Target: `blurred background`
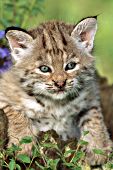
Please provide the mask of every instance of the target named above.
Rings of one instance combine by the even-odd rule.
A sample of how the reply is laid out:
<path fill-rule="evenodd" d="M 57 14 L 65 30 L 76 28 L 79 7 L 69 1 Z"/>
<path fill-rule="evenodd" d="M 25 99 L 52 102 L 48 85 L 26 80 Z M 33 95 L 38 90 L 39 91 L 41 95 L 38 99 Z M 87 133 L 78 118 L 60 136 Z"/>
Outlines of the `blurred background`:
<path fill-rule="evenodd" d="M 95 41 L 95 50 L 94 54 L 96 58 L 96 66 L 98 70 L 101 75 L 107 77 L 108 79 L 109 84 L 113 84 L 113 0 L 66 0 L 31 0 L 0 0 L 0 30 L 4 30 L 6 27 L 11 26 L 18 26 L 26 29 L 34 27 L 36 27 L 39 23 L 44 22 L 50 20 L 61 20 L 70 23 L 75 23 L 82 19 L 83 18 L 89 16 L 99 15 L 98 18 L 98 30 Z"/>

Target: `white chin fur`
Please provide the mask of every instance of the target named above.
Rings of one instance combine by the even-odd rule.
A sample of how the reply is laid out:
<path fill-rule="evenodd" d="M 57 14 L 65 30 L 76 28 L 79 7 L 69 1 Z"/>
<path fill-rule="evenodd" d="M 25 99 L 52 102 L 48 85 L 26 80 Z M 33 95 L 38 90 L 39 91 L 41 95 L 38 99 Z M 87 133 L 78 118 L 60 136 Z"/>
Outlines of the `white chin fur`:
<path fill-rule="evenodd" d="M 57 93 L 51 93 L 46 90 L 43 88 L 43 89 L 38 87 L 38 88 L 35 87 L 33 91 L 34 91 L 34 93 L 38 95 L 38 94 L 42 94 L 50 97 L 54 99 L 62 99 L 66 97 L 67 96 L 67 92 Z"/>
<path fill-rule="evenodd" d="M 61 99 L 65 98 L 67 93 L 65 92 L 63 93 L 55 93 L 50 96 L 54 99 Z"/>

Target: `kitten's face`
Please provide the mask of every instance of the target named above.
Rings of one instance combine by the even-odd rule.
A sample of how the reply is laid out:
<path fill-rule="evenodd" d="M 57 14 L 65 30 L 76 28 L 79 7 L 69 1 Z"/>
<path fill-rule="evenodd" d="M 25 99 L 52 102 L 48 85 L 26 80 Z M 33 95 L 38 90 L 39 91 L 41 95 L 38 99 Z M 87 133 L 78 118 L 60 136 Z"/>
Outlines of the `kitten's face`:
<path fill-rule="evenodd" d="M 88 47 L 89 42 L 81 44 L 79 43 L 80 41 L 79 37 L 76 35 L 76 41 L 73 35 L 77 33 L 75 29 L 73 32 L 73 26 L 68 26 L 61 24 L 53 22 L 54 23 L 48 23 L 40 27 L 36 30 L 30 30 L 27 39 L 28 45 L 23 45 L 20 40 L 20 43 L 16 44 L 16 48 L 14 49 L 12 54 L 16 59 L 16 57 L 23 58 L 14 66 L 22 71 L 21 80 L 23 87 L 31 93 L 35 94 L 42 94 L 51 97 L 55 99 L 62 99 L 69 94 L 78 94 L 78 91 L 81 85 L 79 81 L 81 74 L 91 66 L 91 62 L 93 61 L 92 57 L 87 49 L 84 45 Z M 31 47 L 27 49 L 27 47 L 31 42 Z M 86 35 L 82 35 L 83 40 Z M 31 35 L 35 39 L 31 40 Z M 22 57 L 25 55 L 27 57 Z M 21 51 L 19 51 L 20 49 L 21 47 Z"/>
<path fill-rule="evenodd" d="M 80 56 L 78 55 L 80 55 L 75 49 L 75 53 L 67 44 L 67 48 L 70 48 L 70 52 L 66 52 L 68 51 L 66 50 L 57 49 L 57 54 L 54 53 L 52 49 L 44 52 L 44 48 L 42 51 L 42 55 L 40 50 L 40 56 L 38 56 L 36 50 L 33 54 L 37 56 L 34 63 L 34 67 L 31 72 L 32 75 L 30 76 L 33 77 L 33 76 L 39 80 L 35 82 L 33 86 L 34 93 L 40 93 L 45 94 L 58 99 L 58 98 L 62 98 L 66 96 L 66 95 L 74 90 L 74 86 L 78 88 L 77 80 L 76 78 L 80 73 L 80 71 L 82 66 L 82 62 Z"/>

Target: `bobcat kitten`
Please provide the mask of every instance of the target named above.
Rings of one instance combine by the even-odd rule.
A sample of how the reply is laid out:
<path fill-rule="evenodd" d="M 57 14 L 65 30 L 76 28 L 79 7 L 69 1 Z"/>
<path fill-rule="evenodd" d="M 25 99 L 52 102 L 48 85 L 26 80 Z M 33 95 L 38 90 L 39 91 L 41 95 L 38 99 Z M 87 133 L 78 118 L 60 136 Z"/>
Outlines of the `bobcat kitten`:
<path fill-rule="evenodd" d="M 100 105 L 100 100 L 98 86 L 95 77 L 95 73 L 94 58 L 91 54 L 95 35 L 97 28 L 97 22 L 96 17 L 88 17 L 79 22 L 77 25 L 69 25 L 62 22 L 48 22 L 40 25 L 35 29 L 27 31 L 20 28 L 11 27 L 6 30 L 6 37 L 8 40 L 11 50 L 11 54 L 15 64 L 13 66 L 9 71 L 0 76 L 0 108 L 3 109 L 8 119 L 8 132 L 9 140 L 8 147 L 13 143 L 18 144 L 18 140 L 27 135 L 37 136 L 39 131 L 47 131 L 52 129 L 65 140 L 76 137 L 78 139 L 82 139 L 84 130 L 89 132 L 84 138 L 89 144 L 83 148 L 86 153 L 86 160 L 90 165 L 102 164 L 106 161 L 107 157 L 102 155 L 97 155 L 93 153 L 92 149 L 101 149 L 109 154 L 112 150 L 112 143 L 110 139 L 104 123 Z M 32 145 L 30 144 L 24 146 L 22 151 L 30 154 Z"/>

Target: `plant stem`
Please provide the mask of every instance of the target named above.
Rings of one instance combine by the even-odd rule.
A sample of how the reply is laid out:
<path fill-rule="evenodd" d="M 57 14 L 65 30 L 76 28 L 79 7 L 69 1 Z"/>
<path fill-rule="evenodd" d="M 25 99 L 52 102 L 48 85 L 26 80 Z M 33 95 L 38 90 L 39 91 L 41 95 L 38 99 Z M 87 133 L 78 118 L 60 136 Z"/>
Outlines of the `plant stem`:
<path fill-rule="evenodd" d="M 45 165 L 47 168 L 47 163 L 44 153 L 41 152 L 41 147 L 40 143 L 39 142 L 37 138 L 36 142 L 37 140 L 37 145 L 33 145 L 36 147 L 37 151 L 39 151 L 40 151 L 40 155 L 41 155 Z M 38 148 L 37 146 L 38 144 Z M 40 150 L 38 150 L 38 149 L 39 149 Z"/>
<path fill-rule="evenodd" d="M 4 162 L 7 167 L 8 169 L 9 167 L 9 166 L 7 162 L 5 161 L 5 157 L 3 153 L 1 153 L 2 157 Z"/>

